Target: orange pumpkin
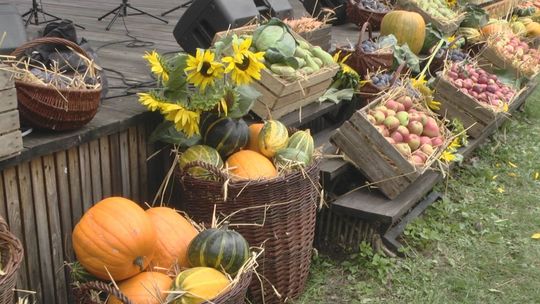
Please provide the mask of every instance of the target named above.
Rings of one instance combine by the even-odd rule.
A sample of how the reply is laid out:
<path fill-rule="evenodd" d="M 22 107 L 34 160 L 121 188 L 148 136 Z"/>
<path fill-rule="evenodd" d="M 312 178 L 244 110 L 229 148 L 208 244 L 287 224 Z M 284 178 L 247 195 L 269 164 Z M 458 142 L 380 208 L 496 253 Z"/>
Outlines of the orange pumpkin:
<path fill-rule="evenodd" d="M 110 280 L 109 272 L 115 281 L 121 281 L 142 272 L 152 260 L 156 243 L 156 234 L 150 219 L 143 209 L 133 201 L 120 197 L 110 197 L 99 202 L 87 211 L 76 226 L 73 232 L 73 247 L 78 260 L 88 272 L 103 280 Z"/>
<path fill-rule="evenodd" d="M 260 153 L 259 144 L 259 134 L 264 125 L 264 123 L 254 123 L 256 124 L 251 124 L 249 127 L 249 139 L 247 149 Z"/>
<path fill-rule="evenodd" d="M 189 267 L 187 252 L 188 247 L 191 241 L 198 233 L 190 222 L 172 208 L 164 207 L 156 207 L 145 210 L 155 228 L 157 240 L 155 250 L 154 257 L 150 266 L 171 269 L 176 265 L 184 267 Z"/>
<path fill-rule="evenodd" d="M 168 291 L 171 287 L 172 283 L 172 279 L 163 273 L 155 272 L 143 272 L 117 285 L 122 293 L 135 304 L 158 304 L 163 303 L 168 294 L 163 291 Z M 122 302 L 112 295 L 107 302 L 107 304 L 122 304 Z"/>
<path fill-rule="evenodd" d="M 230 169 L 233 176 L 234 177 L 242 179 L 249 179 L 253 180 L 269 178 L 277 176 L 277 171 L 271 161 L 261 154 L 250 150 L 242 150 L 231 155 L 227 160 L 227 164 Z"/>
<path fill-rule="evenodd" d="M 426 25 L 422 16 L 415 12 L 399 10 L 395 10 L 386 14 L 383 18 L 381 24 L 381 36 L 384 36 L 392 34 L 397 38 L 399 44 L 407 43 L 410 49 L 413 53 L 418 54 L 422 48 L 425 38 L 425 29 Z"/>

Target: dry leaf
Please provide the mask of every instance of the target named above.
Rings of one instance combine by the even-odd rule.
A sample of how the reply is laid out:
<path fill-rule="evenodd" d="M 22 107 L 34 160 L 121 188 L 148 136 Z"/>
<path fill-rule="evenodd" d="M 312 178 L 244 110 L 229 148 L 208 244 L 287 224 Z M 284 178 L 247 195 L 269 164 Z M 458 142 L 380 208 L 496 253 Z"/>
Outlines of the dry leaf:
<path fill-rule="evenodd" d="M 540 239 L 540 233 L 535 233 L 530 237 L 533 239 Z"/>

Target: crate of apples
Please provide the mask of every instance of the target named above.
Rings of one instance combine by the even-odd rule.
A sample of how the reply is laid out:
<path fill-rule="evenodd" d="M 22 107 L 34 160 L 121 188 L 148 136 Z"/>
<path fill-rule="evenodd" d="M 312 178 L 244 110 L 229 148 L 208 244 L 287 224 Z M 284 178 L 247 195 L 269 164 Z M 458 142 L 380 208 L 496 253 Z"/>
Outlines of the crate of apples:
<path fill-rule="evenodd" d="M 366 118 L 385 139 L 390 143 L 406 158 L 415 166 L 420 167 L 424 167 L 430 163 L 430 160 L 434 159 L 435 152 L 446 144 L 445 136 L 447 131 L 440 121 L 432 114 L 417 105 L 411 96 L 406 95 L 402 95 L 398 97 L 389 99 L 379 105 L 372 108 L 367 112 Z"/>
<path fill-rule="evenodd" d="M 506 68 L 506 65 L 509 65 L 529 78 L 530 78 L 540 72 L 540 51 L 537 49 L 529 46 L 528 43 L 518 36 L 512 33 L 505 33 L 500 35 L 495 35 L 490 39 L 489 44 L 494 51 L 504 60 L 504 64 L 496 64 L 496 60 L 491 60 L 500 68 Z M 492 59 L 488 48 L 487 52 L 488 60 Z"/>

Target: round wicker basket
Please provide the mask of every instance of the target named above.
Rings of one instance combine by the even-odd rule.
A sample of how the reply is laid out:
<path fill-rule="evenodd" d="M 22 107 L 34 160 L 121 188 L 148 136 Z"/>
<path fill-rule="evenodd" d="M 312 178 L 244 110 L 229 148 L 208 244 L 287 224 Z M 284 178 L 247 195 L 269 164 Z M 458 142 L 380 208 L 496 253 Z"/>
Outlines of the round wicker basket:
<path fill-rule="evenodd" d="M 0 304 L 12 304 L 14 292 L 18 271 L 23 259 L 23 248 L 21 243 L 9 230 L 6 221 L 0 215 L 0 250 L 2 270 L 5 274 L 0 276 Z"/>

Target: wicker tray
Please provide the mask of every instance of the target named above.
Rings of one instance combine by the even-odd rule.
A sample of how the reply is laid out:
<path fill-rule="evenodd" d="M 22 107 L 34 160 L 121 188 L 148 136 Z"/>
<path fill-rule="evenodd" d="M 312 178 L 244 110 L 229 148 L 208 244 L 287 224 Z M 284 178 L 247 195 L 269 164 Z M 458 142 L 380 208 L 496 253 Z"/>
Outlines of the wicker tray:
<path fill-rule="evenodd" d="M 228 181 L 228 177 L 215 168 L 202 163 L 190 163 L 183 169 L 187 170 L 193 166 L 203 166 L 215 174 L 218 181 L 201 180 L 176 170 L 181 186 L 183 209 L 196 221 L 210 225 L 215 205 L 217 215 L 221 216 L 234 214 L 229 219 L 231 227 L 236 223 L 247 223 L 260 225 L 236 226 L 235 230 L 242 234 L 251 245 L 264 247 L 264 252 L 258 259 L 259 266 L 256 271 L 262 276 L 262 283 L 257 279 L 252 280 L 249 293 L 253 303 L 280 303 L 299 296 L 304 289 L 308 277 L 311 260 L 315 226 L 315 220 L 319 191 L 318 181 L 319 175 L 318 162 L 314 162 L 303 172 L 293 172 L 270 180 L 250 181 Z M 280 298 L 273 290 L 273 286 L 280 293 Z M 224 202 L 224 191 L 225 187 L 227 195 Z"/>
<path fill-rule="evenodd" d="M 96 115 L 99 104 L 101 95 L 101 89 L 89 89 L 85 90 L 65 89 L 57 89 L 53 87 L 19 81 L 15 81 L 15 84 L 21 117 L 23 121 L 30 125 L 35 127 L 56 130 L 70 130 L 79 128 L 85 125 Z M 24 55 L 24 51 L 43 44 L 54 44 L 67 46 L 86 57 L 90 57 L 87 53 L 75 43 L 64 39 L 52 37 L 45 37 L 36 39 L 25 44 L 16 49 L 11 55 L 18 57 Z"/>
<path fill-rule="evenodd" d="M 9 231 L 7 223 L 1 215 L 0 218 L 0 251 L 3 270 L 6 274 L 0 277 L 0 304 L 12 304 L 13 300 L 14 290 L 16 283 L 18 271 L 23 259 L 23 248 L 21 242 Z"/>

